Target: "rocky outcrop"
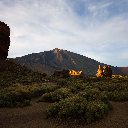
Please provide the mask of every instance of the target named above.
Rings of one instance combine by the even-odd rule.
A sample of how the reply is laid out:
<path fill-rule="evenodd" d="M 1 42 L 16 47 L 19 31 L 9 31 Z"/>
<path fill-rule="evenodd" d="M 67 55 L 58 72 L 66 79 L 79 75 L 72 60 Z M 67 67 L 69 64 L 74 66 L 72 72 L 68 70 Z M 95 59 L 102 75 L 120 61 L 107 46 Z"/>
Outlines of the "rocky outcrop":
<path fill-rule="evenodd" d="M 0 60 L 6 60 L 7 56 L 8 56 L 8 52 L 10 44 L 10 29 L 8 25 L 3 22 L 0 21 Z"/>
<path fill-rule="evenodd" d="M 99 77 L 112 77 L 112 70 L 110 66 L 106 66 L 106 65 L 102 67 L 99 65 L 99 68 L 98 68 L 96 76 Z"/>

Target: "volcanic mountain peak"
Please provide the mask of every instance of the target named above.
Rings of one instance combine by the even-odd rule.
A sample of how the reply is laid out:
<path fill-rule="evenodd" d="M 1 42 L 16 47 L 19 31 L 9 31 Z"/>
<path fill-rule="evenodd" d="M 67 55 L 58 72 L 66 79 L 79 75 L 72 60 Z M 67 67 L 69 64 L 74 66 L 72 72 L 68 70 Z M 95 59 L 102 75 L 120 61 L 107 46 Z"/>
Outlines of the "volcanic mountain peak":
<path fill-rule="evenodd" d="M 70 70 L 72 69 L 78 71 L 76 70 L 80 70 L 87 75 L 95 75 L 97 71 L 98 65 L 99 65 L 103 66 L 104 64 L 99 62 L 95 60 L 82 55 L 65 50 L 57 48 L 54 49 L 49 51 L 45 51 L 40 53 L 35 53 L 23 56 L 24 57 L 18 57 L 15 59 L 18 64 L 24 65 L 29 68 L 35 71 L 37 71 L 41 73 L 53 74 L 54 71 L 59 70 L 67 69 Z M 119 68 L 118 67 L 114 67 L 112 66 L 113 73 L 116 74 L 122 74 Z"/>
<path fill-rule="evenodd" d="M 56 48 L 52 50 L 54 53 L 58 53 L 58 52 L 62 51 L 62 49 Z"/>

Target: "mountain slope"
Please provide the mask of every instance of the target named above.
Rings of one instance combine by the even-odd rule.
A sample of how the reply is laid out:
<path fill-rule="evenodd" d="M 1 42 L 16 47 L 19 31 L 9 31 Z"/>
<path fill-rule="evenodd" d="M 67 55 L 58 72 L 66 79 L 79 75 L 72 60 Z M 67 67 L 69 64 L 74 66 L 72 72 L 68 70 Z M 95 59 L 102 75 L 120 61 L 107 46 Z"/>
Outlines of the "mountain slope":
<path fill-rule="evenodd" d="M 121 69 L 122 74 L 128 75 L 128 67 L 119 67 L 120 71 Z"/>
<path fill-rule="evenodd" d="M 16 83 L 26 84 L 31 83 L 35 83 L 36 81 L 36 83 L 40 82 L 44 82 L 45 80 L 41 74 L 36 72 L 34 72 L 31 70 L 30 70 L 24 66 L 19 65 L 14 62 L 14 60 L 6 60 L 4 61 L 0 60 L 0 89 L 6 87 L 13 85 Z"/>
<path fill-rule="evenodd" d="M 34 53 L 20 57 L 15 58 L 15 61 L 20 64 L 26 66 L 34 71 L 39 71 L 37 72 L 51 74 L 56 70 L 68 69 L 81 70 L 87 75 L 95 75 L 99 64 L 101 65 L 105 65 L 104 64 L 92 59 L 85 56 L 81 55 L 68 51 L 56 48 L 54 49 L 49 51 L 45 51 L 40 53 Z M 122 74 L 121 70 L 117 67 L 112 67 L 114 74 Z"/>

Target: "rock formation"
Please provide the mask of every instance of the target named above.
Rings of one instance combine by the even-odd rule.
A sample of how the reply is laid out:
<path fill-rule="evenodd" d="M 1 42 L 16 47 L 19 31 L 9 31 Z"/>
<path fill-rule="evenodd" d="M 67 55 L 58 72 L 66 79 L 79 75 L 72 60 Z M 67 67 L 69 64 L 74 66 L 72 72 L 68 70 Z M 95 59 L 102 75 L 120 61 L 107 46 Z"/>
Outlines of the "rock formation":
<path fill-rule="evenodd" d="M 0 21 L 0 60 L 6 60 L 7 56 L 8 56 L 8 52 L 10 44 L 10 30 L 9 25 L 8 27 L 6 23 L 5 25 L 5 23 Z"/>
<path fill-rule="evenodd" d="M 101 67 L 99 64 L 99 68 L 98 68 L 96 76 L 99 77 L 112 77 L 112 70 L 110 66 L 105 66 Z"/>
<path fill-rule="evenodd" d="M 80 71 L 70 70 L 69 73 L 70 76 L 80 76 L 82 72 L 83 71 Z"/>
<path fill-rule="evenodd" d="M 101 66 L 99 65 L 96 76 L 99 77 L 103 77 L 103 70 Z"/>

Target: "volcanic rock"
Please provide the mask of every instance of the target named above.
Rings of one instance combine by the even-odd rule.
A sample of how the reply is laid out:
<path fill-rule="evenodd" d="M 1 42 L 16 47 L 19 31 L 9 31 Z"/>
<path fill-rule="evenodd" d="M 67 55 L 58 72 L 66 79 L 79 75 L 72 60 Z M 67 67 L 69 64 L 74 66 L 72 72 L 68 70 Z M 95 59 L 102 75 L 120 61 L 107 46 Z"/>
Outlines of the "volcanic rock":
<path fill-rule="evenodd" d="M 3 22 L 0 21 L 0 60 L 6 60 L 7 56 L 8 56 L 8 52 L 10 44 L 10 29 L 8 25 Z"/>

